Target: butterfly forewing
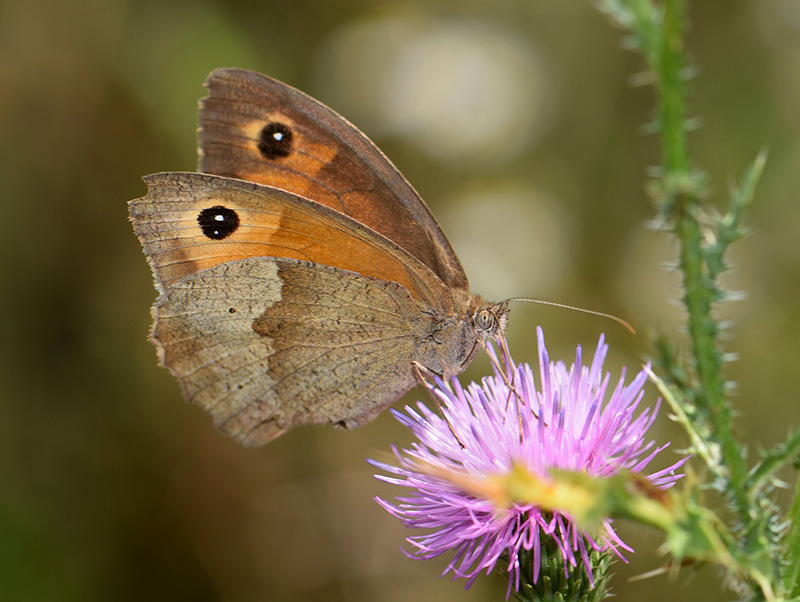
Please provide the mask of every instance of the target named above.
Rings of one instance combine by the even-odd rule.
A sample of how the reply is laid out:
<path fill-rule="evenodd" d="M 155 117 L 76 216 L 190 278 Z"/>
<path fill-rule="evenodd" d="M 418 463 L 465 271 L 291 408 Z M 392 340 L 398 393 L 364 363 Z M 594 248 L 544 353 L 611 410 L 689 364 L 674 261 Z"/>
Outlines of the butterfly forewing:
<path fill-rule="evenodd" d="M 432 271 L 390 241 L 346 216 L 327 207 L 285 191 L 240 180 L 202 174 L 177 172 L 152 175 L 145 178 L 149 188 L 147 196 L 130 203 L 131 221 L 148 257 L 157 283 L 162 290 L 167 290 L 181 278 L 232 260 L 250 257 L 282 257 L 310 261 L 397 283 L 428 307 L 439 310 L 448 309 L 447 290 Z"/>
<path fill-rule="evenodd" d="M 292 87 L 257 73 L 236 69 L 218 69 L 211 73 L 206 83 L 210 95 L 201 101 L 199 120 L 200 171 L 252 181 L 277 187 L 314 200 L 345 214 L 385 236 L 433 270 L 447 286 L 468 289 L 467 279 L 458 259 L 428 208 L 411 186 L 377 147 L 356 128 L 332 110 Z"/>

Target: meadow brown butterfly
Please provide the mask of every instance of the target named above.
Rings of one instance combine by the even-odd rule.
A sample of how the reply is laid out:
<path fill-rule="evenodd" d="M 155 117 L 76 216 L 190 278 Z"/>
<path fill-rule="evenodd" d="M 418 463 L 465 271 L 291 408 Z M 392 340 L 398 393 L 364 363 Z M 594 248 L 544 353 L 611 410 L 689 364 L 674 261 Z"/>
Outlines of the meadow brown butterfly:
<path fill-rule="evenodd" d="M 188 401 L 207 410 L 218 429 L 247 445 L 260 446 L 298 424 L 331 423 L 351 429 L 372 419 L 416 384 L 422 369 L 448 378 L 463 371 L 486 339 L 503 335 L 508 311 L 507 302 L 489 303 L 469 292 L 463 268 L 429 209 L 403 176 L 368 138 L 342 117 L 305 94 L 266 76 L 238 69 L 218 69 L 205 81 L 210 94 L 200 102 L 199 120 L 199 173 L 164 173 L 146 176 L 147 196 L 129 202 L 130 218 L 153 273 L 159 295 L 152 309 L 154 320 L 151 335 L 161 362 L 178 378 Z"/>

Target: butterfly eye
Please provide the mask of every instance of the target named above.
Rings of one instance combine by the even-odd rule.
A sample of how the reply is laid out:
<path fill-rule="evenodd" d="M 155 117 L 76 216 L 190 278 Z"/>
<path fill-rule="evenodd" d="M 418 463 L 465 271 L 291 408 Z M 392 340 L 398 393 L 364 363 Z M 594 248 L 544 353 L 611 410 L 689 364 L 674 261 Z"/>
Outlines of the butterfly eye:
<path fill-rule="evenodd" d="M 487 309 L 482 309 L 477 312 L 474 319 L 475 327 L 479 332 L 488 331 L 494 328 L 496 322 L 494 314 Z"/>
<path fill-rule="evenodd" d="M 204 209 L 200 212 L 197 218 L 198 223 L 204 235 L 213 240 L 221 240 L 226 238 L 235 232 L 239 228 L 240 221 L 237 213 L 232 209 L 220 205 Z"/>
<path fill-rule="evenodd" d="M 271 122 L 263 127 L 260 134 L 258 144 L 258 149 L 265 158 L 270 159 L 274 159 L 288 156 L 291 151 L 293 134 L 291 128 L 284 124 L 277 122 Z"/>

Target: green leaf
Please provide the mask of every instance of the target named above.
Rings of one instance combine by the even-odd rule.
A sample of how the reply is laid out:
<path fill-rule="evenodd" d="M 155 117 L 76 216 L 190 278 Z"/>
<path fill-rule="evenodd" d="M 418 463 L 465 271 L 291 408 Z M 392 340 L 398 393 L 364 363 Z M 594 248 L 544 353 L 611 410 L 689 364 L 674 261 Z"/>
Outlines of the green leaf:
<path fill-rule="evenodd" d="M 800 454 L 800 429 L 796 429 L 787 440 L 769 451 L 764 453 L 760 462 L 750 471 L 748 494 L 751 501 L 755 502 L 757 497 L 761 494 L 765 486 L 769 484 L 779 470 L 791 462 L 796 462 Z"/>

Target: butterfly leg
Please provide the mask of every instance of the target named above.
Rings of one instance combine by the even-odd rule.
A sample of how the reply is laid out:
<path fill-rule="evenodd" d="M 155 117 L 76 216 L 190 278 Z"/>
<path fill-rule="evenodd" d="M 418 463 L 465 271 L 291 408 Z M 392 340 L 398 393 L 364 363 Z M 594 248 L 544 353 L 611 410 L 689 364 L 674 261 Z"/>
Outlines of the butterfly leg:
<path fill-rule="evenodd" d="M 504 337 L 498 337 L 496 340 L 501 352 L 501 356 L 499 359 L 493 348 L 489 348 L 484 338 L 479 341 L 486 352 L 496 372 L 500 376 L 504 383 L 508 387 L 509 393 L 506 402 L 506 410 L 513 397 L 516 397 L 519 402 L 524 405 L 523 399 L 520 393 L 515 386 L 516 373 L 513 369 L 510 353 L 507 343 Z M 522 417 L 519 413 L 520 406 L 518 403 L 517 408 L 520 442 L 524 438 Z M 532 415 L 538 420 L 539 416 L 537 412 L 531 408 Z"/>
<path fill-rule="evenodd" d="M 435 404 L 447 425 L 451 433 L 462 449 L 466 447 L 456 433 L 454 428 L 444 412 L 439 399 L 433 392 L 433 384 L 427 379 L 433 379 L 436 377 L 442 377 L 419 362 L 414 361 L 412 364 L 414 374 L 419 384 L 423 386 Z"/>

